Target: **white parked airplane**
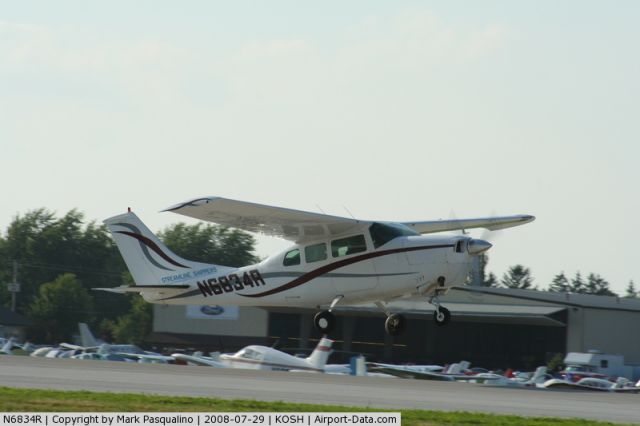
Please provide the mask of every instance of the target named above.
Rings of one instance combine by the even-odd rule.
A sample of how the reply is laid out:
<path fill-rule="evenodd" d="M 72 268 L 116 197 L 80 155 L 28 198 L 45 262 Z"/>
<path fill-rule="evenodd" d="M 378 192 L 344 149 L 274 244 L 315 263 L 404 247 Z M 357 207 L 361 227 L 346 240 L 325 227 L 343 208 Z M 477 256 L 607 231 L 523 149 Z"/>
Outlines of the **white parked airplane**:
<path fill-rule="evenodd" d="M 172 354 L 173 358 L 197 365 L 203 365 L 224 368 L 234 368 L 267 370 L 323 372 L 328 358 L 331 352 L 332 340 L 326 338 L 322 338 L 310 356 L 306 358 L 302 358 L 291 355 L 273 348 L 259 345 L 251 345 L 244 348 L 233 354 L 222 354 L 217 357 L 205 357 L 182 354 Z"/>
<path fill-rule="evenodd" d="M 180 258 L 169 250 L 131 211 L 105 220 L 135 281 L 135 286 L 99 289 L 118 293 L 138 292 L 150 303 L 185 305 L 227 305 L 273 307 L 277 306 L 326 308 L 315 316 L 314 323 L 317 329 L 326 335 L 336 323 L 332 311 L 339 303 L 350 304 L 373 302 L 388 316 L 384 327 L 390 335 L 400 334 L 407 323 L 401 313 L 389 313 L 385 301 L 408 295 L 424 295 L 435 308 L 434 317 L 437 325 L 445 325 L 450 320 L 450 312 L 438 302 L 438 297 L 454 285 L 463 285 L 470 269 L 473 258 L 491 247 L 490 243 L 464 235 L 420 235 L 447 231 L 480 228 L 495 230 L 518 226 L 535 220 L 533 216 L 524 215 L 470 219 L 411 222 L 380 222 L 360 220 L 257 204 L 216 197 L 197 198 L 171 207 L 166 210 L 229 227 L 291 240 L 295 244 L 284 252 L 268 258 L 257 264 L 238 268 L 195 262 Z"/>
<path fill-rule="evenodd" d="M 81 345 L 76 345 L 62 342 L 59 346 L 64 349 L 79 352 L 68 355 L 79 359 L 120 360 L 127 359 L 142 363 L 161 363 L 174 362 L 173 358 L 154 352 L 146 351 L 133 344 L 111 344 L 103 342 L 102 340 L 96 339 L 86 323 L 78 323 L 81 341 Z M 59 353 L 54 353 L 53 357 L 61 357 Z M 52 357 L 50 352 L 44 356 Z"/>

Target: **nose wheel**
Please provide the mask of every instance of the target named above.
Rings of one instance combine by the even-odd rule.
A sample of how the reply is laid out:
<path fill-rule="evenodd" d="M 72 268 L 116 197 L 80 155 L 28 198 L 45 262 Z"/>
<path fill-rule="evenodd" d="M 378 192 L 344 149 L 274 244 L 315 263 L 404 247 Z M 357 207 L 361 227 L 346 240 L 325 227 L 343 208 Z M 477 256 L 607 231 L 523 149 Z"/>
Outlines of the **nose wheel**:
<path fill-rule="evenodd" d="M 429 303 L 435 306 L 434 316 L 434 320 L 437 326 L 444 326 L 450 321 L 451 317 L 450 311 L 446 308 L 440 305 L 439 300 L 439 296 L 442 291 L 445 284 L 445 277 L 442 276 L 437 279 L 438 287 L 435 291 L 433 295 L 429 300 Z"/>
<path fill-rule="evenodd" d="M 441 306 L 437 306 L 435 311 L 434 314 L 434 320 L 437 326 L 443 326 L 445 325 L 450 321 L 451 317 L 450 311 L 446 308 Z"/>

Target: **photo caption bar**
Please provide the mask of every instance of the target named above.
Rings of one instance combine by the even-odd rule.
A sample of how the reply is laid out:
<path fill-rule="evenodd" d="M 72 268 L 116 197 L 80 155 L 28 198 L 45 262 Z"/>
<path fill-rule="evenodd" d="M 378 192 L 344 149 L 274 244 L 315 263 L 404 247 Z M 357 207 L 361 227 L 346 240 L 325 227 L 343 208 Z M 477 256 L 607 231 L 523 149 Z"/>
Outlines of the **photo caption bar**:
<path fill-rule="evenodd" d="M 295 412 L 280 413 L 270 412 L 236 412 L 202 413 L 121 413 L 114 412 L 96 413 L 65 413 L 48 412 L 44 413 L 0 413 L 0 426 L 9 425 L 32 426 L 121 426 L 144 425 L 179 426 L 255 425 L 292 425 L 321 426 L 344 425 L 401 425 L 401 414 L 397 412 L 384 413 L 376 412 Z"/>

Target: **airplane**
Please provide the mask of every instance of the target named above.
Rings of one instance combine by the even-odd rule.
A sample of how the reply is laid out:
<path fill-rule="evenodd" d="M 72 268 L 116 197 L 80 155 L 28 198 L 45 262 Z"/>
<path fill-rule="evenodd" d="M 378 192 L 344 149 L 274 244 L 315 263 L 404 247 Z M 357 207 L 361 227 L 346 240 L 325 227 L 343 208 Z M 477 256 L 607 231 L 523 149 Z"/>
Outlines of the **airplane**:
<path fill-rule="evenodd" d="M 462 362 L 452 364 L 446 368 L 435 365 L 412 365 L 404 366 L 391 364 L 377 363 L 369 363 L 368 367 L 368 371 L 382 373 L 402 378 L 409 378 L 425 380 L 450 381 L 466 378 L 464 371 L 468 369 L 471 364 L 467 361 L 460 361 Z"/>
<path fill-rule="evenodd" d="M 70 356 L 76 359 L 109 360 L 129 360 L 141 363 L 166 363 L 175 361 L 172 357 L 167 356 L 154 352 L 146 351 L 133 344 L 111 344 L 95 338 L 87 324 L 79 322 L 78 325 L 81 341 L 80 345 L 65 343 L 60 343 L 59 347 L 66 350 L 78 352 L 74 353 L 68 352 Z M 46 354 L 47 357 L 63 357 L 61 353 L 52 352 Z M 64 353 L 66 357 L 67 352 Z"/>
<path fill-rule="evenodd" d="M 176 359 L 184 361 L 192 364 L 209 366 L 221 368 L 234 368 L 268 370 L 289 371 L 324 372 L 326 362 L 330 354 L 333 341 L 327 338 L 322 338 L 310 356 L 306 358 L 302 358 L 291 355 L 273 348 L 259 345 L 251 345 L 244 348 L 233 354 L 222 354 L 215 357 L 205 357 L 177 353 L 170 355 Z"/>
<path fill-rule="evenodd" d="M 402 296 L 422 295 L 435 307 L 434 318 L 437 325 L 446 325 L 451 317 L 450 311 L 439 303 L 439 297 L 454 286 L 464 284 L 474 258 L 492 247 L 490 243 L 464 234 L 466 229 L 481 228 L 493 231 L 526 224 L 536 219 L 529 215 L 409 222 L 391 222 L 360 220 L 215 197 L 193 199 L 170 207 L 165 210 L 228 227 L 285 239 L 293 243 L 292 247 L 257 264 L 236 268 L 186 260 L 171 252 L 142 222 L 129 208 L 127 213 L 108 218 L 104 222 L 111 233 L 136 285 L 95 289 L 119 293 L 138 292 L 147 302 L 177 305 L 220 305 L 315 308 L 319 310 L 314 319 L 315 328 L 322 334 L 329 334 L 335 326 L 334 308 L 340 304 L 354 304 L 372 302 L 386 315 L 385 329 L 389 335 L 400 335 L 406 327 L 406 316 L 388 311 L 385 302 Z M 429 235 L 437 232 L 462 230 L 463 235 Z"/>

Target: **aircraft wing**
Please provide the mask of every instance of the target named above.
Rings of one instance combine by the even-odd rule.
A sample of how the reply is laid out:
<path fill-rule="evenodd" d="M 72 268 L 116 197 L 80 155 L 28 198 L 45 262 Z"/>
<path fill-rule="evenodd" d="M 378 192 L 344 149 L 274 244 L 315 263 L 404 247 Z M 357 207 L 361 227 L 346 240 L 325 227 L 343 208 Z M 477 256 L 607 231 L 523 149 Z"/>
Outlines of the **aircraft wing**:
<path fill-rule="evenodd" d="M 145 354 L 133 353 L 129 353 L 113 352 L 113 354 L 128 358 L 134 360 L 150 361 L 173 362 L 175 359 L 170 356 L 156 355 Z"/>
<path fill-rule="evenodd" d="M 455 380 L 453 376 L 435 372 L 421 371 L 417 371 L 400 366 L 396 366 L 385 364 L 377 365 L 374 363 L 368 365 L 367 371 L 371 372 L 382 373 L 402 378 L 409 378 L 426 380 L 445 381 L 451 381 Z"/>
<path fill-rule="evenodd" d="M 64 343 L 60 343 L 58 346 L 65 349 L 74 350 L 80 350 L 84 351 L 88 349 L 96 349 L 93 347 L 91 348 L 63 342 Z"/>
<path fill-rule="evenodd" d="M 491 217 L 468 219 L 440 220 L 432 221 L 410 222 L 403 222 L 403 224 L 412 228 L 422 234 L 458 230 L 478 228 L 482 228 L 493 231 L 523 225 L 536 219 L 530 215 L 514 215 L 512 216 Z"/>
<path fill-rule="evenodd" d="M 189 363 L 201 366 L 207 366 L 219 368 L 230 368 L 222 362 L 206 357 L 197 356 L 178 353 L 175 353 L 170 356 L 176 360 L 180 360 Z"/>
<path fill-rule="evenodd" d="M 292 241 L 297 242 L 343 234 L 370 225 L 371 222 L 323 214 L 290 209 L 216 197 L 205 197 L 192 200 L 172 206 L 164 210 L 185 215 L 194 218 L 215 223 L 224 226 L 281 238 Z"/>

